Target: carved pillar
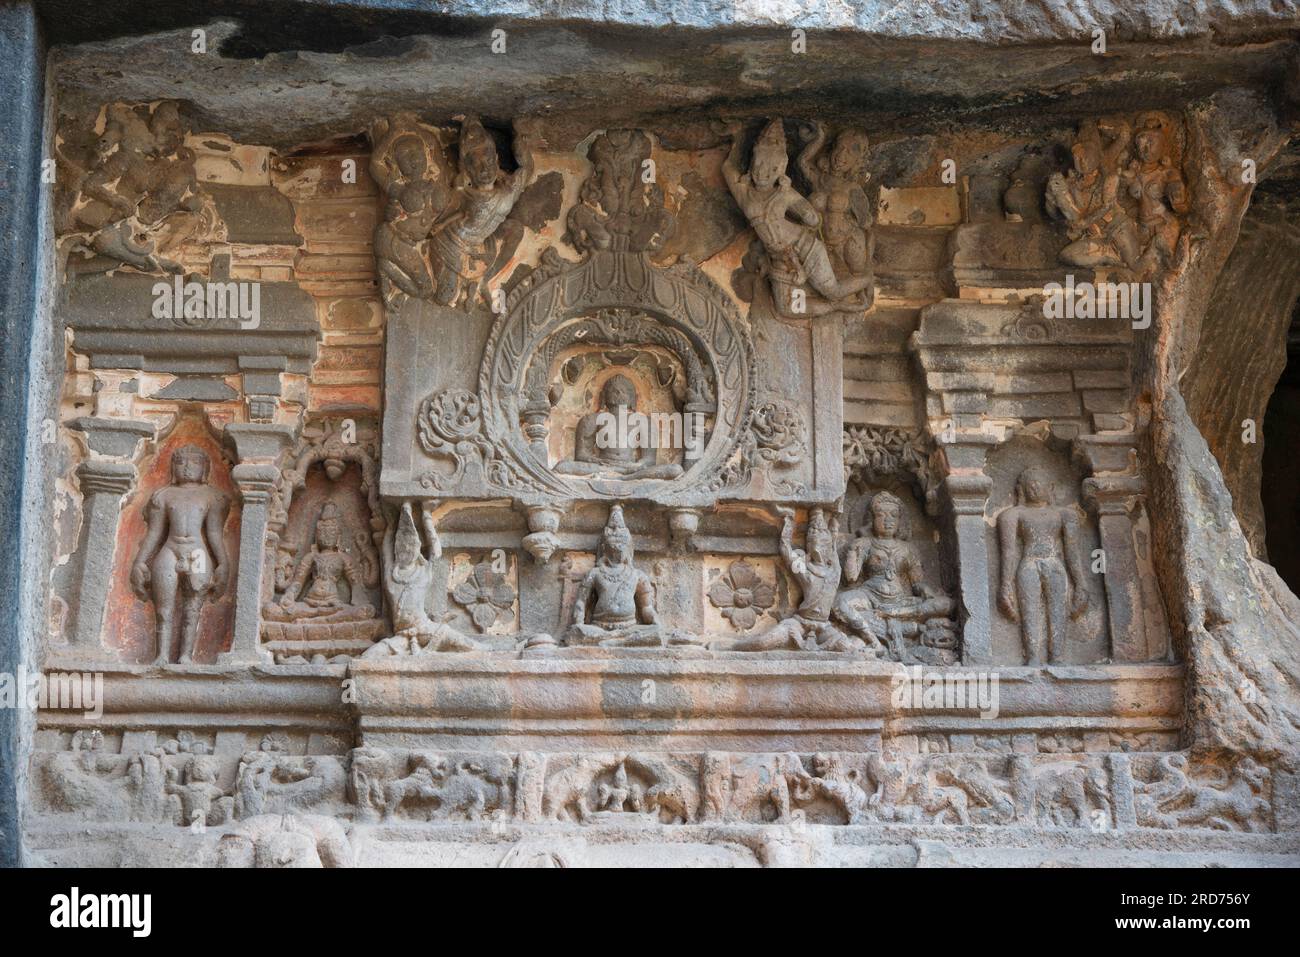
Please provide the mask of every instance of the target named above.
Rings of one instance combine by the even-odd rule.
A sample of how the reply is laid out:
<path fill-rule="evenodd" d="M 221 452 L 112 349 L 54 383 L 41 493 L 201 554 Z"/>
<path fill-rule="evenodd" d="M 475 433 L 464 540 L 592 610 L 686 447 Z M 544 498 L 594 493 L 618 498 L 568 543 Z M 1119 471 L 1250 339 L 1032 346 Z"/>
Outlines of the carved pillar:
<path fill-rule="evenodd" d="M 84 434 L 92 456 L 78 467 L 77 473 L 83 498 L 82 523 L 77 547 L 68 567 L 69 593 L 68 647 L 59 649 L 59 654 L 98 657 L 105 655 L 100 639 L 109 594 L 123 498 L 135 486 L 137 471 L 132 461 L 141 439 L 154 439 L 155 426 L 147 421 L 84 417 L 70 422 L 69 427 Z"/>
<path fill-rule="evenodd" d="M 234 448 L 239 463 L 232 470 L 231 475 L 238 487 L 241 501 L 241 523 L 234 631 L 230 650 L 218 656 L 219 665 L 264 663 L 269 658 L 260 646 L 260 623 L 263 581 L 266 565 L 266 548 L 269 498 L 280 471 L 274 460 L 294 442 L 295 428 L 284 425 L 253 423 L 226 425 L 225 441 Z"/>
<path fill-rule="evenodd" d="M 521 413 L 522 429 L 532 452 L 537 461 L 544 465 L 548 464 L 547 440 L 549 433 L 548 419 L 551 411 L 551 403 L 544 392 L 538 393 L 534 392 Z"/>
<path fill-rule="evenodd" d="M 989 433 L 973 432 L 939 437 L 940 461 L 945 473 L 941 487 L 944 514 L 949 522 L 950 555 L 956 568 L 962 627 L 962 662 L 969 665 L 992 665 L 989 570 L 986 537 L 988 530 L 985 514 L 992 482 L 983 472 L 987 451 L 997 440 Z"/>
<path fill-rule="evenodd" d="M 1083 501 L 1097 518 L 1100 543 L 1105 560 L 1104 579 L 1112 661 L 1119 662 L 1146 662 L 1152 657 L 1143 609 L 1142 576 L 1134 540 L 1133 516 L 1145 496 L 1145 482 L 1136 472 L 1131 436 L 1105 437 L 1086 436 L 1076 440 L 1074 449 L 1076 457 L 1092 475 L 1082 482 Z"/>

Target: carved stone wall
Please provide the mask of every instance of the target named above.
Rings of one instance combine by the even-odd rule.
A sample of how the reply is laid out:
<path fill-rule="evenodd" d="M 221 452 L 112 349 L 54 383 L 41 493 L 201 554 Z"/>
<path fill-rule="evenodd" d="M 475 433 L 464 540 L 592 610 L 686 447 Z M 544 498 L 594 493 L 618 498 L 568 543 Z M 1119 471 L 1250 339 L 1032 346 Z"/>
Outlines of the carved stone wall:
<path fill-rule="evenodd" d="M 1288 862 L 1300 860 L 1294 664 L 1300 605 L 1262 560 L 1259 510 L 1230 499 L 1254 480 L 1259 456 L 1230 447 L 1233 417 L 1262 410 L 1267 382 L 1216 406 L 1215 368 L 1279 368 L 1294 285 L 1262 237 L 1290 228 L 1284 200 L 1236 239 L 1257 179 L 1287 178 L 1288 121 L 1262 95 L 1291 46 L 1268 38 L 1230 64 L 1210 57 L 1197 84 L 1127 79 L 1125 103 L 1068 87 L 1053 114 L 998 97 L 985 116 L 931 102 L 910 72 L 901 81 L 928 113 L 836 99 L 821 49 L 758 100 L 721 92 L 707 111 L 569 99 L 545 109 L 519 84 L 405 86 L 384 54 L 365 71 L 345 52 L 339 85 L 366 90 L 354 111 L 264 100 L 284 121 L 238 115 L 270 63 L 251 59 L 205 94 L 203 65 L 182 70 L 184 97 L 151 83 L 138 37 L 117 50 L 69 45 L 52 64 L 52 316 L 65 331 L 59 408 L 43 447 L 59 473 L 47 500 L 48 627 L 38 665 L 54 687 L 102 681 L 99 714 L 56 697 L 38 712 L 25 803 L 30 855 L 59 864 L 260 866 L 286 832 L 306 864 L 874 864 Z M 950 64 L 977 89 L 985 80 L 966 44 Z M 703 64 L 681 79 L 715 91 L 720 77 Z M 1057 36 L 1049 79 L 1075 53 Z"/>

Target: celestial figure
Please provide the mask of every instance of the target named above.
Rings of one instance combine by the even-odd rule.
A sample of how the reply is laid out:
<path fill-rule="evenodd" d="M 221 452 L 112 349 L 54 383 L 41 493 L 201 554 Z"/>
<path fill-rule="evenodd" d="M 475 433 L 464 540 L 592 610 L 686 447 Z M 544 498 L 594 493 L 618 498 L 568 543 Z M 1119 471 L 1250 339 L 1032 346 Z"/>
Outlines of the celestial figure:
<path fill-rule="evenodd" d="M 226 495 L 208 485 L 210 459 L 198 446 L 188 445 L 174 451 L 171 460 L 172 484 L 153 493 L 145 512 L 147 531 L 129 576 L 133 590 L 142 601 L 153 601 L 157 622 L 157 664 L 166 664 L 179 618 L 180 644 L 178 663 L 191 663 L 196 642 L 202 604 L 225 593 L 229 580 L 229 562 L 223 532 L 230 502 Z"/>
<path fill-rule="evenodd" d="M 1011 621 L 1020 623 L 1027 665 L 1059 660 L 1064 656 L 1068 617 L 1075 620 L 1087 611 L 1089 599 L 1079 554 L 1079 525 L 1074 509 L 1050 504 L 1052 481 L 1045 470 L 1027 467 L 1017 479 L 1017 505 L 1003 511 L 997 522 L 1001 557 L 1001 585 L 998 606 Z"/>
<path fill-rule="evenodd" d="M 634 433 L 636 423 L 646 423 L 645 416 L 636 412 L 637 394 L 635 385 L 625 376 L 618 374 L 608 379 L 603 386 L 599 410 L 584 415 L 579 421 L 576 431 L 574 457 L 555 464 L 556 473 L 581 476 L 611 474 L 623 480 L 663 480 L 677 478 L 682 474 L 682 467 L 676 463 L 656 464 L 657 450 L 649 440 L 650 427 L 641 428 L 640 432 L 644 441 L 637 440 Z"/>
<path fill-rule="evenodd" d="M 1170 262 L 1175 253 L 1181 232 L 1181 223 L 1178 216 L 1185 216 L 1190 210 L 1190 196 L 1183 176 L 1174 166 L 1174 159 L 1166 128 L 1158 114 L 1145 114 L 1140 118 L 1135 140 L 1138 156 L 1121 175 L 1128 186 L 1129 194 L 1138 201 L 1137 225 L 1142 252 L 1134 270 L 1141 276 L 1148 277 Z"/>
<path fill-rule="evenodd" d="M 723 175 L 733 195 L 762 242 L 769 261 L 769 274 L 775 306 L 783 316 L 798 317 L 816 316 L 838 310 L 864 308 L 855 297 L 874 283 L 871 274 L 837 279 L 825 244 L 817 235 L 823 220 L 817 209 L 793 188 L 787 174 L 788 156 L 782 121 L 777 117 L 766 126 L 753 149 L 750 170 L 746 175 L 740 172 L 740 124 L 731 123 L 732 148 L 723 166 Z M 811 287 L 822 299 L 807 297 L 803 286 Z"/>
<path fill-rule="evenodd" d="M 952 600 L 926 584 L 920 560 L 906 530 L 902 502 L 891 493 L 882 490 L 873 497 L 870 504 L 871 526 L 846 548 L 843 561 L 844 579 L 851 587 L 841 592 L 835 602 L 834 617 L 865 638 L 872 647 L 882 652 L 886 645 L 895 661 L 907 658 L 904 639 L 918 637 L 924 632 L 951 631 L 951 622 L 946 620 L 953 610 Z"/>
<path fill-rule="evenodd" d="M 809 200 L 822 218 L 821 234 L 835 274 L 842 279 L 853 277 L 872 277 L 874 245 L 871 229 L 875 221 L 865 186 L 871 175 L 865 168 L 869 151 L 869 138 L 861 129 L 846 129 L 838 135 L 828 157 L 822 153 L 827 137 L 822 123 L 814 123 L 806 133 L 810 141 L 798 158 L 799 168 L 814 190 Z M 874 285 L 864 287 L 865 300 L 861 304 L 861 308 L 869 308 L 874 297 Z"/>
<path fill-rule="evenodd" d="M 736 642 L 730 649 L 735 651 L 798 650 L 837 652 L 859 652 L 867 650 L 866 643 L 841 631 L 830 619 L 841 576 L 841 565 L 834 545 L 834 529 L 828 525 L 822 508 L 811 509 L 806 536 L 806 550 L 793 547 L 794 510 L 778 506 L 776 510 L 783 518 L 779 549 L 786 568 L 800 585 L 802 600 L 796 612 L 762 634 Z"/>
<path fill-rule="evenodd" d="M 522 225 L 516 223 L 496 237 L 533 175 L 533 159 L 525 137 L 516 137 L 515 152 L 519 165 L 514 173 L 506 174 L 500 168 L 496 144 L 476 117 L 468 116 L 462 119 L 458 150 L 460 172 L 453 185 L 453 209 L 435 231 L 431 244 L 430 257 L 436 281 L 435 301 L 442 305 L 464 304 L 467 308 L 475 303 L 482 283 L 499 271 L 522 237 Z"/>
<path fill-rule="evenodd" d="M 370 171 L 386 198 L 384 218 L 376 228 L 374 247 L 383 296 L 390 309 L 399 306 L 404 298 L 432 299 L 436 284 L 427 257 L 427 241 L 440 217 L 446 212 L 451 200 L 449 173 L 435 161 L 441 158 L 441 145 L 435 142 L 427 144 L 436 157 L 432 168 L 426 150 L 426 139 L 413 115 L 402 114 L 392 119 L 379 119 L 373 126 Z"/>
<path fill-rule="evenodd" d="M 1068 174 L 1053 173 L 1048 179 L 1046 204 L 1048 211 L 1065 219 L 1070 243 L 1060 252 L 1060 259 L 1067 264 L 1086 268 L 1135 267 L 1140 253 L 1137 231 L 1131 218 L 1119 201 L 1120 178 L 1119 163 L 1131 139 L 1131 129 L 1127 123 L 1106 124 L 1089 120 L 1081 125 L 1076 143 L 1072 146 L 1073 168 Z M 1102 132 L 1112 136 L 1109 146 L 1102 143 Z"/>
<path fill-rule="evenodd" d="M 425 604 L 432 582 L 434 568 L 432 559 L 441 557 L 441 544 L 432 517 L 429 502 L 422 507 L 422 520 L 429 543 L 429 553 L 427 557 L 414 518 L 411 503 L 405 502 L 396 529 L 390 525 L 384 540 L 385 587 L 389 601 L 395 635 L 374 644 L 362 654 L 364 658 L 418 655 L 435 652 L 460 652 L 478 650 L 482 645 L 443 622 L 434 622 L 428 615 Z"/>

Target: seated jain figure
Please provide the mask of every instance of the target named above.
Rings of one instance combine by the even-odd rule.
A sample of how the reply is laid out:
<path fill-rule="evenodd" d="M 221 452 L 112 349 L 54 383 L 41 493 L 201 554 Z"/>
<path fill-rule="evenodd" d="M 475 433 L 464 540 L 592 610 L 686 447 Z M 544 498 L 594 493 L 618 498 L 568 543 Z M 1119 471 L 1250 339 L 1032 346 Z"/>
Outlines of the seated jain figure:
<path fill-rule="evenodd" d="M 779 547 L 784 565 L 798 583 L 802 593 L 802 600 L 796 613 L 780 622 L 766 633 L 736 642 L 730 649 L 738 651 L 795 650 L 841 652 L 861 652 L 867 649 L 865 642 L 842 632 L 830 619 L 841 577 L 841 565 L 835 549 L 833 528 L 828 527 L 822 508 L 811 510 L 806 536 L 806 550 L 792 547 L 795 513 L 790 508 L 778 507 L 776 512 L 784 518 Z"/>
<path fill-rule="evenodd" d="M 666 638 L 656 615 L 654 586 L 649 577 L 634 566 L 632 536 L 625 523 L 621 506 L 612 508 L 597 551 L 595 565 L 582 581 L 575 596 L 571 625 L 566 637 L 568 645 L 591 645 L 660 646 L 664 644 L 694 644 L 694 639 L 674 633 Z"/>
<path fill-rule="evenodd" d="M 1017 477 L 1017 505 L 1003 511 L 997 521 L 1001 563 L 1001 583 L 998 599 L 999 608 L 1009 620 L 1020 623 L 1027 665 L 1060 660 L 1064 657 L 1069 618 L 1077 618 L 1085 613 L 1090 603 L 1079 552 L 1079 526 L 1074 508 L 1051 505 L 1052 482 L 1048 473 L 1040 468 L 1027 468 Z"/>
<path fill-rule="evenodd" d="M 878 652 L 886 649 L 894 660 L 926 659 L 929 663 L 943 663 L 943 651 L 955 648 L 955 636 L 950 616 L 953 606 L 952 600 L 924 583 L 921 563 L 907 530 L 902 501 L 886 490 L 875 494 L 870 505 L 871 524 L 844 550 L 843 579 L 850 586 L 837 596 L 833 616 L 861 636 Z M 904 641 L 908 638 L 919 638 L 924 649 L 912 654 Z"/>
<path fill-rule="evenodd" d="M 410 502 L 405 502 L 396 529 L 390 523 L 384 544 L 385 585 L 393 620 L 395 635 L 377 643 L 364 652 L 363 658 L 422 655 L 427 653 L 474 651 L 482 645 L 443 622 L 435 622 L 428 616 L 425 605 L 432 583 L 434 567 L 432 560 L 441 556 L 441 543 L 428 507 L 422 509 L 422 519 L 429 542 L 429 556 L 425 555 Z"/>
<path fill-rule="evenodd" d="M 600 409 L 581 418 L 577 426 L 574 457 L 556 464 L 555 471 L 562 474 L 586 476 L 606 476 L 629 480 L 663 480 L 676 478 L 682 474 L 682 467 L 677 463 L 656 464 L 657 451 L 644 415 L 636 413 L 637 394 L 635 385 L 624 375 L 615 375 L 606 381 L 602 391 Z"/>
<path fill-rule="evenodd" d="M 340 548 L 342 529 L 339 509 L 333 502 L 326 502 L 316 523 L 313 545 L 297 564 L 293 577 L 279 601 L 264 605 L 263 616 L 269 620 L 293 621 L 303 619 L 325 622 L 362 621 L 374 618 L 374 608 L 367 603 L 355 604 L 344 600 L 340 584 L 346 580 L 351 597 L 359 595 L 364 584 L 374 586 L 376 579 L 374 570 L 367 576 L 353 557 Z"/>

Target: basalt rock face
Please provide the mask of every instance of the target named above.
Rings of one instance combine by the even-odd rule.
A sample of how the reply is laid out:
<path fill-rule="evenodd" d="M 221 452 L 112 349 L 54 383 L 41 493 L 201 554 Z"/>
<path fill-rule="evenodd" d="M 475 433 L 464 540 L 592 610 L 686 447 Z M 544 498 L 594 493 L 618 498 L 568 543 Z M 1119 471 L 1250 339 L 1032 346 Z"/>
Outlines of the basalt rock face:
<path fill-rule="evenodd" d="M 52 23 L 49 325 L 65 348 L 61 406 L 39 451 L 59 477 L 36 510 L 51 530 L 28 567 L 49 569 L 39 667 L 46 681 L 23 794 L 27 853 L 53 863 L 349 866 L 355 864 L 626 865 L 1240 864 L 1300 861 L 1300 602 L 1265 559 L 1280 532 L 1260 500 L 1266 417 L 1296 300 L 1291 11 L 1275 6 L 1171 12 L 987 3 L 965 18 L 915 5 L 829 12 L 767 4 L 572 8 L 560 24 L 529 6 L 451 8 L 434 20 L 396 2 L 296 5 L 293 28 L 267 29 L 279 10 L 157 10 L 157 21 L 93 36 L 93 14 Z"/>

